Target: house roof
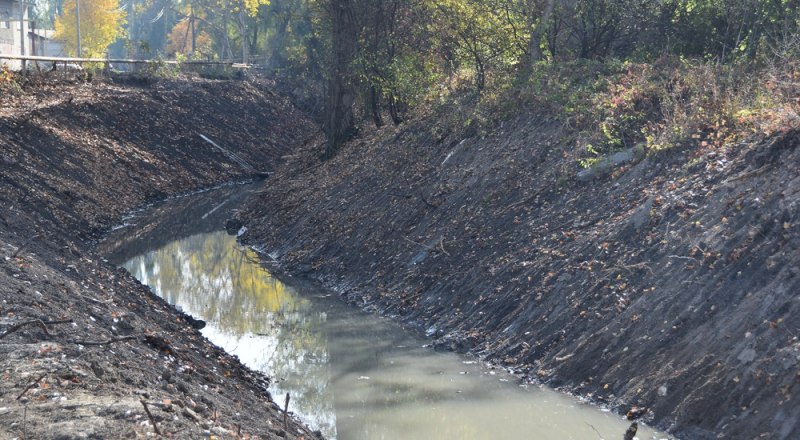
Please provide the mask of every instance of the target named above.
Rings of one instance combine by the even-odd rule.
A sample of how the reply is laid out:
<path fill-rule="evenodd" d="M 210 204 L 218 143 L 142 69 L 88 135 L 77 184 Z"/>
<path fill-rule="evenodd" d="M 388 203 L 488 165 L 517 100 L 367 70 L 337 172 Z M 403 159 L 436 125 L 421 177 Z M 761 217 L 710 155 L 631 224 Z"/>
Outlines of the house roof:
<path fill-rule="evenodd" d="M 53 38 L 55 34 L 55 30 L 49 29 L 35 29 L 29 31 L 29 35 L 33 34 L 34 35 L 40 38 L 47 39 L 53 39 Z"/>

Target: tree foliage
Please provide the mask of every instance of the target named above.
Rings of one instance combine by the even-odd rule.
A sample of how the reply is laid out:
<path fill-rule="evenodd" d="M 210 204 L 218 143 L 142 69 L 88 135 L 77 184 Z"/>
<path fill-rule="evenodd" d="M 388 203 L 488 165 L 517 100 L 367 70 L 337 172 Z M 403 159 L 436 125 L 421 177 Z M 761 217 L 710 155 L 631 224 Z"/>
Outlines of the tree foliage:
<path fill-rule="evenodd" d="M 263 65 L 294 84 L 296 97 L 324 121 L 333 152 L 365 120 L 379 126 L 389 123 L 400 124 L 421 105 L 439 100 L 458 87 L 476 94 L 524 81 L 542 66 L 582 60 L 652 61 L 666 55 L 728 64 L 760 62 L 784 42 L 796 38 L 800 24 L 800 0 L 340 0 L 128 0 L 125 7 L 128 55 L 139 57 L 182 53 L 188 57 L 245 61 Z M 69 43 L 70 1 L 38 0 L 40 11 L 53 11 L 63 4 L 62 32 Z M 114 11 L 119 2 L 100 0 L 86 11 Z M 120 34 L 106 25 L 104 44 Z"/>
<path fill-rule="evenodd" d="M 63 12 L 55 21 L 56 34 L 58 38 L 64 40 L 67 53 L 74 55 L 90 57 L 100 57 L 104 56 L 109 46 L 123 34 L 122 26 L 125 22 L 124 12 L 119 10 L 119 0 L 78 0 L 77 2 L 68 1 L 63 4 Z M 82 53 L 77 55 L 77 27 L 76 6 L 80 6 L 80 28 Z"/>

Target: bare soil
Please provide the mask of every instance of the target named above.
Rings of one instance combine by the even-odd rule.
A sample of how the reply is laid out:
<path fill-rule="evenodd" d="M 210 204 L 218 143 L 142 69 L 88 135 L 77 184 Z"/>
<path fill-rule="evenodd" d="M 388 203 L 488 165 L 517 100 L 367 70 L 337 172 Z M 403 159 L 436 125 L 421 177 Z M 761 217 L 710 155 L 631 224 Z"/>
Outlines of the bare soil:
<path fill-rule="evenodd" d="M 400 128 L 388 127 L 363 133 L 332 160 L 319 164 L 322 142 L 310 142 L 289 161 L 240 216 L 249 229 L 245 241 L 262 246 L 286 272 L 317 279 L 357 305 L 398 318 L 434 338 L 439 348 L 473 353 L 488 361 L 508 367 L 528 381 L 543 382 L 643 418 L 685 439 L 800 439 L 800 158 L 800 131 L 794 126 L 773 134 L 755 133 L 742 142 L 715 149 L 694 144 L 635 159 L 594 180 L 582 182 L 569 125 L 535 114 L 524 114 L 503 124 L 483 138 L 434 137 L 435 121 L 421 120 Z"/>
<path fill-rule="evenodd" d="M 93 249 L 98 235 L 120 221 L 125 212 L 153 201 L 272 170 L 289 150 L 315 129 L 268 80 L 237 81 L 175 80 L 139 84 L 43 78 L 28 83 L 20 93 L 0 95 L 0 366 L 0 438 L 139 438 L 153 436 L 156 430 L 171 438 L 313 438 L 317 436 L 290 417 L 285 427 L 284 416 L 268 392 L 269 378 L 246 368 L 206 340 L 195 327 L 193 319 L 176 311 L 125 272 L 100 258 Z M 202 138 L 201 133 L 228 151 L 222 151 Z"/>

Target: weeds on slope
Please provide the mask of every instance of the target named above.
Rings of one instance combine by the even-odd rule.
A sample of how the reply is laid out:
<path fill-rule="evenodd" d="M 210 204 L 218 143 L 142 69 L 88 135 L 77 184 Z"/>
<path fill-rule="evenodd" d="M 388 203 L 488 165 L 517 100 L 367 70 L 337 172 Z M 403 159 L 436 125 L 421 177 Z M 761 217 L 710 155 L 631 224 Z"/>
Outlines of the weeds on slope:
<path fill-rule="evenodd" d="M 588 166 L 604 155 L 620 149 L 639 147 L 651 154 L 678 147 L 705 149 L 723 147 L 754 133 L 772 133 L 800 127 L 800 36 L 772 50 L 769 57 L 731 64 L 724 64 L 665 56 L 649 63 L 614 60 L 582 60 L 538 64 L 524 79 L 519 75 L 496 79 L 491 86 L 479 94 L 459 86 L 457 80 L 449 85 L 450 94 L 439 93 L 438 102 L 430 107 L 435 123 L 431 130 L 434 139 L 440 140 L 452 135 L 459 137 L 483 136 L 506 120 L 525 112 L 537 117 L 563 121 L 574 134 L 575 153 L 581 165 Z"/>

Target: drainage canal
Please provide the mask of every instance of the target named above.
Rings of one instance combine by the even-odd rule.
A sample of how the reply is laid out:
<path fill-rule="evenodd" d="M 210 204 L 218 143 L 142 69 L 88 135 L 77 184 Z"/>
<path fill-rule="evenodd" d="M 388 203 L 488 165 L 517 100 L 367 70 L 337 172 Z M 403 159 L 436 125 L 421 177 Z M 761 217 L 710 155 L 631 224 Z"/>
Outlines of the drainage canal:
<path fill-rule="evenodd" d="M 565 440 L 622 439 L 629 423 L 609 412 L 544 388 L 520 386 L 514 377 L 458 354 L 436 352 L 426 346 L 430 342 L 413 335 L 396 323 L 347 306 L 327 292 L 308 283 L 284 284 L 259 265 L 255 252 L 237 245 L 235 238 L 222 231 L 223 222 L 254 187 L 233 186 L 161 203 L 131 216 L 98 247 L 108 259 L 126 269 L 165 300 L 208 324 L 201 333 L 254 369 L 261 370 L 273 378 L 270 392 L 282 404 L 286 393 L 290 395 L 290 410 L 311 427 L 322 431 L 327 438 L 346 440 L 401 439 L 510 439 Z M 641 425 L 637 437 L 642 440 L 668 438 Z"/>

